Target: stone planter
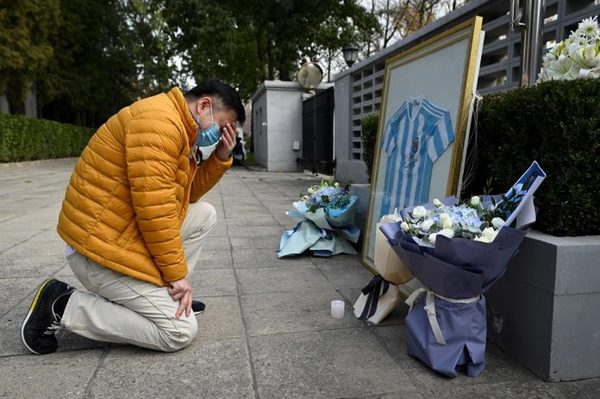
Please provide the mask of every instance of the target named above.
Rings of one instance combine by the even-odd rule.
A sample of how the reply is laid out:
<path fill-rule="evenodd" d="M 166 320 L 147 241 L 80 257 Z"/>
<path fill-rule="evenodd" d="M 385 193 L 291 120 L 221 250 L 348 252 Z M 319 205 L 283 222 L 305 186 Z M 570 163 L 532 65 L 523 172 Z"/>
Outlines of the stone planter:
<path fill-rule="evenodd" d="M 487 295 L 488 303 L 488 337 L 521 364 L 542 378 L 551 381 L 566 381 L 600 376 L 600 236 L 556 237 L 533 231 L 526 237 L 519 252 L 510 264 L 507 272 L 495 285 Z"/>

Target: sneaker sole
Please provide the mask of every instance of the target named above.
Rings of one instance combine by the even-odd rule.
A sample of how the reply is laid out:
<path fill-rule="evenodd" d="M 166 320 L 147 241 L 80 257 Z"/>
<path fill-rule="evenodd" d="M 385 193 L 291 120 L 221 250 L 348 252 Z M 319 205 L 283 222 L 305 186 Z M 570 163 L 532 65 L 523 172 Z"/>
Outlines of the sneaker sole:
<path fill-rule="evenodd" d="M 31 352 L 35 354 L 39 355 L 42 354 L 32 349 L 27 343 L 25 339 L 24 331 L 29 319 L 36 307 L 38 303 L 40 297 L 43 292 L 51 282 L 55 280 L 54 278 L 48 278 L 39 286 L 37 290 L 28 312 L 21 326 L 21 336 L 22 342 L 27 349 Z"/>

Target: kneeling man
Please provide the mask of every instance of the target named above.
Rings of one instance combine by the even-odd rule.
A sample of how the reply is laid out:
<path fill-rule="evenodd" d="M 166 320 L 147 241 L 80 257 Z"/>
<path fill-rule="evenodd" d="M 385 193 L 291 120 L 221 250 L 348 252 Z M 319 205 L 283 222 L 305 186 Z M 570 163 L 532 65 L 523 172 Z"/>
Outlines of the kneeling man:
<path fill-rule="evenodd" d="M 188 278 L 200 256 L 203 245 L 217 218 L 213 205 L 198 200 L 217 183 L 232 163 L 230 154 L 236 143 L 235 121 L 245 121 L 244 107 L 236 91 L 230 86 L 219 81 L 209 81 L 199 85 L 185 94 L 179 89 L 140 100 L 121 110 L 98 129 L 87 145 L 76 165 L 66 192 L 59 218 L 58 232 L 67 245 L 67 260 L 74 274 L 87 291 L 77 290 L 63 282 L 51 278 L 41 283 L 21 327 L 21 338 L 27 349 L 36 354 L 53 353 L 57 348 L 56 331 L 63 327 L 87 338 L 106 342 L 131 344 L 165 352 L 177 351 L 189 345 L 197 333 L 197 322 L 193 312 L 192 289 Z M 217 143 L 216 151 L 198 166 L 198 147 Z"/>

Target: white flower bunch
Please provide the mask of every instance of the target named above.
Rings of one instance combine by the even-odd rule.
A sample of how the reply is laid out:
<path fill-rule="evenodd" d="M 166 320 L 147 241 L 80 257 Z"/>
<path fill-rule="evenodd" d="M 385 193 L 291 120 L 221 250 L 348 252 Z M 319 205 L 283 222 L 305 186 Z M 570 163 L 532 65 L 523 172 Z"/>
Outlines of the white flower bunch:
<path fill-rule="evenodd" d="M 473 196 L 465 203 L 453 206 L 446 206 L 438 199 L 433 200 L 434 207 L 430 209 L 420 206 L 414 207 L 408 218 L 403 221 L 400 226 L 403 231 L 414 238 L 420 245 L 429 246 L 435 246 L 436 238 L 441 235 L 451 238 L 460 237 L 488 243 L 493 241 L 505 222 L 502 218 L 493 216 L 494 209 L 484 204 L 478 196 Z"/>
<path fill-rule="evenodd" d="M 332 179 L 322 179 L 319 185 L 313 185 L 309 187 L 305 193 L 300 193 L 300 201 L 304 203 L 310 212 L 315 212 L 318 208 L 338 209 L 343 208 L 350 203 L 349 184 L 343 187 Z"/>
<path fill-rule="evenodd" d="M 543 66 L 538 77 L 538 82 L 553 80 L 571 80 L 581 78 L 596 78 L 600 77 L 600 30 L 596 16 L 585 19 L 579 23 L 578 29 L 574 32 L 566 39 L 558 43 L 550 50 L 546 54 L 543 59 Z"/>

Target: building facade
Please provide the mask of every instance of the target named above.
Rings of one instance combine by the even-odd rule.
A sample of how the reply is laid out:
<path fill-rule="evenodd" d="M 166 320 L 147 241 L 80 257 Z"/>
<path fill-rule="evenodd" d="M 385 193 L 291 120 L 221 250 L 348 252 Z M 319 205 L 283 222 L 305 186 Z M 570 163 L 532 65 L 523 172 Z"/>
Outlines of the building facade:
<path fill-rule="evenodd" d="M 303 101 L 310 95 L 298 82 L 276 81 L 265 81 L 258 89 L 252 98 L 252 133 L 255 159 L 256 163 L 264 167 L 269 171 L 280 172 L 293 172 L 302 170 L 301 161 L 302 154 L 303 108 Z M 316 90 L 322 90 L 332 86 L 327 84 L 321 84 Z"/>
<path fill-rule="evenodd" d="M 356 183 L 366 183 L 368 179 L 363 158 L 363 150 L 361 138 L 361 120 L 366 116 L 379 112 L 382 99 L 385 63 L 386 59 L 455 25 L 477 15 L 483 17 L 483 27 L 485 38 L 477 87 L 477 91 L 483 95 L 495 92 L 513 89 L 519 87 L 520 71 L 521 33 L 510 31 L 509 0 L 472 0 L 462 7 L 389 47 L 358 63 L 335 77 L 335 124 L 336 178 L 341 181 L 351 180 Z M 600 0 L 546 0 L 546 8 L 543 32 L 543 42 L 547 48 L 564 39 L 577 28 L 578 24 L 582 19 L 600 14 Z"/>

